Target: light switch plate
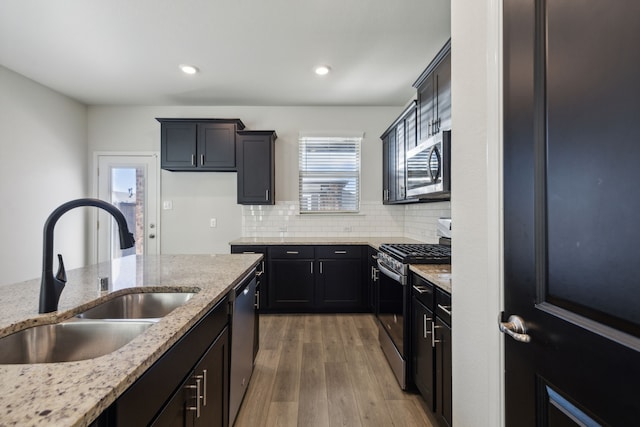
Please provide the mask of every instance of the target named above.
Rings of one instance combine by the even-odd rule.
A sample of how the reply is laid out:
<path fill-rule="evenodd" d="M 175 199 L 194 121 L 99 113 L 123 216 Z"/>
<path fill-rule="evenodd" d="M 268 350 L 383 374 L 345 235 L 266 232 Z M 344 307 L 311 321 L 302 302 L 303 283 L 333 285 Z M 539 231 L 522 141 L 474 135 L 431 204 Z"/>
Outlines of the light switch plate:
<path fill-rule="evenodd" d="M 172 201 L 170 200 L 165 200 L 167 201 L 163 201 L 163 209 L 166 210 L 171 210 L 173 207 Z"/>

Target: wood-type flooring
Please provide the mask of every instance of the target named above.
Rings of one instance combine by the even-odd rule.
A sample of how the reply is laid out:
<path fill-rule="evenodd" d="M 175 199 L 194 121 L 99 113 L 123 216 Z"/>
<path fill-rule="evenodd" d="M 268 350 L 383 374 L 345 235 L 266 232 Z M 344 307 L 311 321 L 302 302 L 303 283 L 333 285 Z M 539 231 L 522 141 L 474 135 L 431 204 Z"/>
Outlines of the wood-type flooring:
<path fill-rule="evenodd" d="M 375 318 L 369 314 L 316 314 L 310 315 L 260 315 L 260 347 L 251 381 L 235 423 L 235 427 L 279 426 L 320 427 L 344 426 L 349 427 L 369 426 L 384 427 L 436 426 L 424 406 L 424 402 L 418 394 L 402 392 L 380 348 Z"/>

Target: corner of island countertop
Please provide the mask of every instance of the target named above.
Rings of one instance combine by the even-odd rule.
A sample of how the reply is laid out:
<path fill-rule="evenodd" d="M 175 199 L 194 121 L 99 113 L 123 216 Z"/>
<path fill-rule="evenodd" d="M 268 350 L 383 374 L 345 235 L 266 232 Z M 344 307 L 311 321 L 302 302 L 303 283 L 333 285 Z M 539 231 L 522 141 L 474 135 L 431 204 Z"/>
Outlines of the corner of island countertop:
<path fill-rule="evenodd" d="M 151 291 L 197 291 L 196 295 L 183 305 L 178 307 L 120 349 L 100 357 L 74 362 L 26 364 L 0 364 L 0 425 L 42 425 L 87 426 L 105 410 L 203 316 L 220 301 L 257 266 L 262 258 L 260 254 L 213 254 L 209 255 L 181 255 L 131 256 L 68 271 L 68 281 L 62 293 L 58 312 L 38 315 L 40 280 L 36 279 L 19 283 L 0 286 L 0 337 L 39 324 L 54 323 L 65 320 L 115 294 Z M 109 276 L 110 288 L 107 293 L 99 293 L 97 278 Z"/>

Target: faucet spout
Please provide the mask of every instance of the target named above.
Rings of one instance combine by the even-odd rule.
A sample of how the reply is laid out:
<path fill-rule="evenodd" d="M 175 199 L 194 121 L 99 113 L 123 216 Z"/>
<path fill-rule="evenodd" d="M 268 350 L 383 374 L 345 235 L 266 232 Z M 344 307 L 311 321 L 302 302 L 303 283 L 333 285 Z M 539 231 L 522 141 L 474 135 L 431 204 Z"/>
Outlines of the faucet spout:
<path fill-rule="evenodd" d="M 66 275 L 61 255 L 58 255 L 60 262 L 58 273 L 54 276 L 53 269 L 54 229 L 59 218 L 68 211 L 74 208 L 82 206 L 91 206 L 100 208 L 106 211 L 112 215 L 116 221 L 118 225 L 121 249 L 126 249 L 132 247 L 135 242 L 132 232 L 130 234 L 124 215 L 115 206 L 102 200 L 89 198 L 83 198 L 70 201 L 61 205 L 53 211 L 47 219 L 44 226 L 43 255 L 43 266 L 40 295 L 39 308 L 39 313 L 45 313 L 57 311 L 59 299 L 66 282 Z"/>

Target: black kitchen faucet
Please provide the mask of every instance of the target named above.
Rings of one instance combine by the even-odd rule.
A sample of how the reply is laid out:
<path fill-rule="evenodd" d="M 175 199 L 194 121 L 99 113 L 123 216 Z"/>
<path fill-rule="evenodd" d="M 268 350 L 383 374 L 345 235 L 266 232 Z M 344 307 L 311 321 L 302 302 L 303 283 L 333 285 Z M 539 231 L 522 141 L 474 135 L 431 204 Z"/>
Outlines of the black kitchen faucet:
<path fill-rule="evenodd" d="M 70 201 L 61 205 L 53 211 L 47 219 L 44 226 L 43 255 L 43 266 L 40 295 L 39 308 L 39 313 L 45 313 L 57 311 L 61 293 L 67 280 L 62 255 L 58 254 L 59 265 L 58 270 L 54 278 L 53 271 L 54 229 L 59 218 L 68 211 L 74 208 L 82 206 L 91 206 L 100 208 L 110 213 L 118 223 L 120 243 L 121 249 L 126 249 L 132 247 L 135 242 L 132 232 L 130 234 L 124 215 L 113 205 L 99 199 L 85 198 Z"/>

